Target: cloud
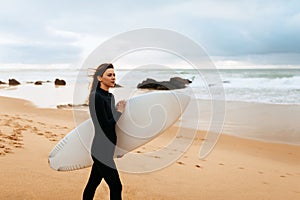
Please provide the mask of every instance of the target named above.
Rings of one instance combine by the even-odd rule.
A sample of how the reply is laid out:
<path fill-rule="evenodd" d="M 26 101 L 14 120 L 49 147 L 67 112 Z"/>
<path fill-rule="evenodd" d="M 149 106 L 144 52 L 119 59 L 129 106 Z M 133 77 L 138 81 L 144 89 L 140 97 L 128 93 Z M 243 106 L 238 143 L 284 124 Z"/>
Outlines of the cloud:
<path fill-rule="evenodd" d="M 241 0 L 230 0 L 226 1 L 218 0 L 211 1 L 207 0 L 167 1 L 133 1 L 129 0 L 121 1 L 91 1 L 85 2 L 77 0 L 60 1 L 56 0 L 46 2 L 35 0 L 22 1 L 18 0 L 2 1 L 0 9 L 0 53 L 0 63 L 14 62 L 19 63 L 68 63 L 79 64 L 95 47 L 116 34 L 135 29 L 149 27 L 168 29 L 176 31 L 189 37 L 202 46 L 210 56 L 233 60 L 245 59 L 249 62 L 258 63 L 267 63 L 266 59 L 270 57 L 269 64 L 300 64 L 299 56 L 300 52 L 300 10 L 299 12 L 300 2 L 296 0 L 251 1 Z"/>
<path fill-rule="evenodd" d="M 62 45 L 64 44 L 56 45 L 46 44 L 41 44 L 35 43 L 37 44 L 31 44 L 21 45 L 19 44 L 1 45 L 0 50 L 0 60 L 4 63 L 24 63 L 41 64 L 58 63 L 56 64 L 67 63 L 77 61 L 78 57 L 76 56 L 80 53 L 80 49 L 72 45 Z"/>

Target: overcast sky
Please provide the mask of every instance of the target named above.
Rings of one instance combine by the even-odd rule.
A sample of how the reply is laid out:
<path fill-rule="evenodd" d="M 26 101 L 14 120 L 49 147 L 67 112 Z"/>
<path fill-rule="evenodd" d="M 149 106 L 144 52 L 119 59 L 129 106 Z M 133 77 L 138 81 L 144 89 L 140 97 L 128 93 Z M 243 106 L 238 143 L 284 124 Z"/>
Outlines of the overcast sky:
<path fill-rule="evenodd" d="M 179 1 L 173 0 L 130 0 L 110 1 L 92 0 L 88 1 L 70 0 L 53 0 L 49 1 L 35 0 L 0 0 L 0 66 L 9 65 L 80 65 L 85 57 L 99 45 L 113 36 L 124 32 L 140 28 L 156 28 L 172 30 L 187 36 L 203 47 L 219 67 L 239 67 L 248 66 L 252 67 L 259 66 L 300 67 L 300 1 L 296 0 L 211 0 L 183 0 Z"/>

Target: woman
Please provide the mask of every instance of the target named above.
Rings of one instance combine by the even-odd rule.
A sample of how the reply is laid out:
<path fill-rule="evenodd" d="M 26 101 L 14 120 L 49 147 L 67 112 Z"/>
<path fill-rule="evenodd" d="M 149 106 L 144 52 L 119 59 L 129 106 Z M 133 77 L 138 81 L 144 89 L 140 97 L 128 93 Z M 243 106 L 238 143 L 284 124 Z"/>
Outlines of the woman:
<path fill-rule="evenodd" d="M 108 63 L 104 63 L 97 68 L 93 77 L 93 81 L 89 99 L 89 107 L 90 113 L 95 129 L 95 135 L 93 141 L 91 150 L 92 158 L 94 162 L 91 171 L 90 177 L 83 193 L 83 200 L 88 200 L 93 199 L 96 190 L 103 177 L 110 189 L 110 199 L 113 200 L 121 199 L 122 186 L 115 163 L 113 159 L 115 147 L 117 140 L 115 129 L 115 124 L 123 112 L 124 111 L 126 102 L 122 99 L 115 107 L 115 100 L 113 94 L 109 92 L 109 88 L 115 87 L 115 74 L 113 65 Z"/>

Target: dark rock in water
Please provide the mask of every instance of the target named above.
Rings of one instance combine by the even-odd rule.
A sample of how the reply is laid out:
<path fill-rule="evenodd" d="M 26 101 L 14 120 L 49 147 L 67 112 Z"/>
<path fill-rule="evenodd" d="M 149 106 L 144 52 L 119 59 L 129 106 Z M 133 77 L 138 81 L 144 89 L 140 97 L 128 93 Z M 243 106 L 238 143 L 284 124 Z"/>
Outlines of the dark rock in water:
<path fill-rule="evenodd" d="M 180 89 L 185 88 L 187 84 L 191 83 L 191 81 L 187 79 L 183 79 L 179 77 L 174 77 L 167 81 L 157 81 L 153 79 L 148 78 L 144 81 L 143 82 L 138 84 L 137 88 L 144 89 L 148 89 L 163 90 L 167 90 Z"/>
<path fill-rule="evenodd" d="M 37 81 L 33 82 L 35 81 L 26 81 L 27 84 L 29 84 L 42 85 L 44 83 L 48 83 L 52 82 L 48 80 L 46 81 L 39 81 L 41 80 Z"/>
<path fill-rule="evenodd" d="M 8 83 L 4 82 L 0 81 L 0 84 L 6 84 Z"/>
<path fill-rule="evenodd" d="M 60 109 L 64 109 L 79 108 L 84 108 L 88 107 L 88 104 L 84 103 L 85 104 L 69 104 L 57 105 L 57 108 Z"/>
<path fill-rule="evenodd" d="M 38 85 L 42 85 L 42 81 L 37 81 L 33 84 Z"/>
<path fill-rule="evenodd" d="M 54 81 L 55 85 L 64 85 L 62 86 L 66 85 L 66 81 L 65 80 L 55 79 L 55 83 Z"/>
<path fill-rule="evenodd" d="M 14 79 L 9 79 L 9 85 L 13 86 L 18 85 L 21 83 Z"/>
<path fill-rule="evenodd" d="M 166 86 L 161 82 L 157 82 L 157 81 L 153 79 L 147 78 L 146 80 L 141 83 L 140 82 L 137 86 L 137 88 L 144 89 L 149 89 L 164 90 L 168 90 L 168 87 Z"/>

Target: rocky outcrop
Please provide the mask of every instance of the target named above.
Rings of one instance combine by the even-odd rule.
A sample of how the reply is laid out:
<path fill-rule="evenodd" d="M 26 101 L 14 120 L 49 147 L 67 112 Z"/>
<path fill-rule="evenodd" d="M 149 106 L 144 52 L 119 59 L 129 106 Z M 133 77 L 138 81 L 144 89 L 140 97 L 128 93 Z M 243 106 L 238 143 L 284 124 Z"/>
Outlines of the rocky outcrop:
<path fill-rule="evenodd" d="M 60 109 L 67 109 L 78 108 L 76 109 L 84 108 L 88 107 L 88 104 L 84 103 L 85 104 L 69 104 L 57 105 L 57 108 Z"/>
<path fill-rule="evenodd" d="M 9 79 L 9 85 L 12 86 L 18 85 L 21 83 L 15 79 Z"/>
<path fill-rule="evenodd" d="M 66 85 L 66 81 L 65 80 L 55 79 L 55 83 L 54 81 L 55 85 L 62 86 Z"/>
<path fill-rule="evenodd" d="M 193 81 L 187 79 L 183 79 L 179 77 L 174 77 L 167 81 L 158 81 L 149 78 L 142 82 L 137 85 L 137 88 L 144 89 L 164 90 L 169 90 L 180 89 L 184 88 Z"/>
<path fill-rule="evenodd" d="M 42 85 L 43 81 L 37 81 L 33 84 L 38 85 Z"/>
<path fill-rule="evenodd" d="M 39 80 L 37 81 L 28 81 L 25 83 L 30 84 L 41 85 L 45 83 L 49 83 L 52 81 L 46 80 L 48 81 L 43 81 Z"/>
<path fill-rule="evenodd" d="M 8 84 L 6 82 L 0 81 L 0 85 L 3 84 Z"/>

